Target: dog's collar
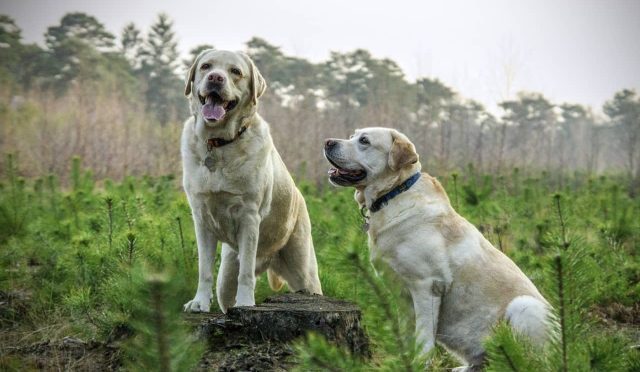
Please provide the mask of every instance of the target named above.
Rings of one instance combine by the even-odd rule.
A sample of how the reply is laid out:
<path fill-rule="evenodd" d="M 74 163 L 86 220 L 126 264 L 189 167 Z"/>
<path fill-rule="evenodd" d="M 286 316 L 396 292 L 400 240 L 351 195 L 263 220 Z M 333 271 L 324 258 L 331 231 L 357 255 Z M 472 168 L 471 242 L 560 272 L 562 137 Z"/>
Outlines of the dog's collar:
<path fill-rule="evenodd" d="M 402 193 L 410 189 L 417 181 L 420 177 L 422 173 L 417 172 L 401 184 L 392 189 L 392 190 L 374 201 L 369 209 L 372 214 L 378 211 L 388 204 L 389 201 L 397 196 Z"/>
<path fill-rule="evenodd" d="M 209 138 L 207 141 L 207 150 L 210 152 L 214 148 L 222 147 L 231 143 L 238 139 L 247 129 L 247 126 L 243 126 L 235 137 L 229 140 L 222 138 Z"/>

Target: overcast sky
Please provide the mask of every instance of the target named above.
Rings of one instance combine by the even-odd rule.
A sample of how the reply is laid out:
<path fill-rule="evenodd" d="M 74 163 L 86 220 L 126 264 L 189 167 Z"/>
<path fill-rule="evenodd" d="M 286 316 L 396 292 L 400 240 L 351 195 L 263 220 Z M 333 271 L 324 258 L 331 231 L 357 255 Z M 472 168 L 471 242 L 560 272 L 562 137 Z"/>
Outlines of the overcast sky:
<path fill-rule="evenodd" d="M 599 111 L 600 106 L 622 88 L 640 89 L 640 0 L 552 0 L 416 1 L 282 0 L 170 1 L 148 0 L 0 0 L 0 12 L 11 15 L 22 29 L 25 41 L 42 43 L 46 27 L 57 23 L 66 12 L 81 11 L 93 15 L 117 36 L 125 24 L 132 21 L 145 32 L 160 12 L 166 12 L 174 22 L 180 50 L 184 54 L 195 45 L 209 43 L 220 49 L 240 50 L 252 36 L 259 36 L 280 47 L 284 52 L 319 62 L 326 59 L 331 51 L 347 52 L 357 48 L 367 48 L 376 58 L 388 57 L 398 62 L 410 80 L 423 76 L 438 78 L 455 89 L 464 97 L 476 99 L 491 108 L 499 101 L 523 90 L 541 92 L 556 102 L 573 102 L 591 105 Z"/>

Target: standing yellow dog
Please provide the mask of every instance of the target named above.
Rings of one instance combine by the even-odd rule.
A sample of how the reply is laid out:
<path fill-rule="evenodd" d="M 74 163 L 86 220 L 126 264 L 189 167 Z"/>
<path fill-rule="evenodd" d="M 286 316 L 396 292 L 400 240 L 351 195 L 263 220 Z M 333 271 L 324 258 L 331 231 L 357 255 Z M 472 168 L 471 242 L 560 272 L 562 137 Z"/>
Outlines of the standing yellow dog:
<path fill-rule="evenodd" d="M 306 290 L 312 293 L 322 294 L 318 273 L 309 218 L 304 200 L 273 144 L 268 125 L 257 112 L 258 100 L 266 88 L 265 81 L 250 58 L 244 54 L 226 51 L 206 50 L 196 58 L 187 75 L 185 93 L 189 98 L 192 117 L 184 123 L 181 147 L 183 170 L 183 184 L 191 207 L 196 233 L 199 262 L 198 288 L 193 299 L 183 306 L 185 311 L 209 311 L 212 296 L 213 270 L 217 242 L 222 241 L 222 260 L 217 278 L 217 293 L 218 303 L 223 313 L 231 306 L 253 306 L 256 276 L 267 270 L 271 287 L 278 290 L 286 280 L 291 290 Z"/>

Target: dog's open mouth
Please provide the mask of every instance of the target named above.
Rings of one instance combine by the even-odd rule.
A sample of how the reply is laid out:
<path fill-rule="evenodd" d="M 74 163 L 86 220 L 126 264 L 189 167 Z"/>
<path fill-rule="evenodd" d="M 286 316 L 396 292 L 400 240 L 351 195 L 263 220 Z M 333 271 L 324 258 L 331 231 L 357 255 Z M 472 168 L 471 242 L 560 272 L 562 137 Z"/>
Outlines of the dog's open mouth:
<path fill-rule="evenodd" d="M 356 183 L 364 179 L 367 175 L 365 171 L 360 169 L 350 169 L 342 168 L 333 161 L 327 156 L 327 160 L 335 167 L 330 168 L 328 172 L 329 177 L 331 181 L 341 185 L 351 185 Z"/>
<path fill-rule="evenodd" d="M 204 118 L 208 121 L 219 121 L 223 119 L 226 113 L 234 109 L 238 103 L 238 99 L 231 100 L 225 101 L 219 93 L 215 92 L 211 92 L 205 97 L 199 95 L 200 102 L 203 104 L 201 111 Z"/>

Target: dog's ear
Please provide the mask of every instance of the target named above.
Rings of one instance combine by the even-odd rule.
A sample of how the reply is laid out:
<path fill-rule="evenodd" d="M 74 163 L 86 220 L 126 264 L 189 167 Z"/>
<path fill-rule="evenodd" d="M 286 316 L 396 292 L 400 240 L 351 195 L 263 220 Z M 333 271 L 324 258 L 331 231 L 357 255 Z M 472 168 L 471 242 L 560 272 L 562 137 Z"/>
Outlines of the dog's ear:
<path fill-rule="evenodd" d="M 251 58 L 245 53 L 241 53 L 245 60 L 249 66 L 250 70 L 250 92 L 253 105 L 256 105 L 258 100 L 264 93 L 267 87 L 266 82 Z"/>
<path fill-rule="evenodd" d="M 194 81 L 195 75 L 200 58 L 206 53 L 211 51 L 214 49 L 206 49 L 199 53 L 199 54 L 195 59 L 188 72 L 187 73 L 185 81 L 185 96 L 189 96 L 191 94 L 192 90 L 192 86 Z"/>
<path fill-rule="evenodd" d="M 418 155 L 414 145 L 403 136 L 396 133 L 392 133 L 393 142 L 389 153 L 388 164 L 391 170 L 396 171 L 409 165 L 414 164 L 418 161 Z"/>

